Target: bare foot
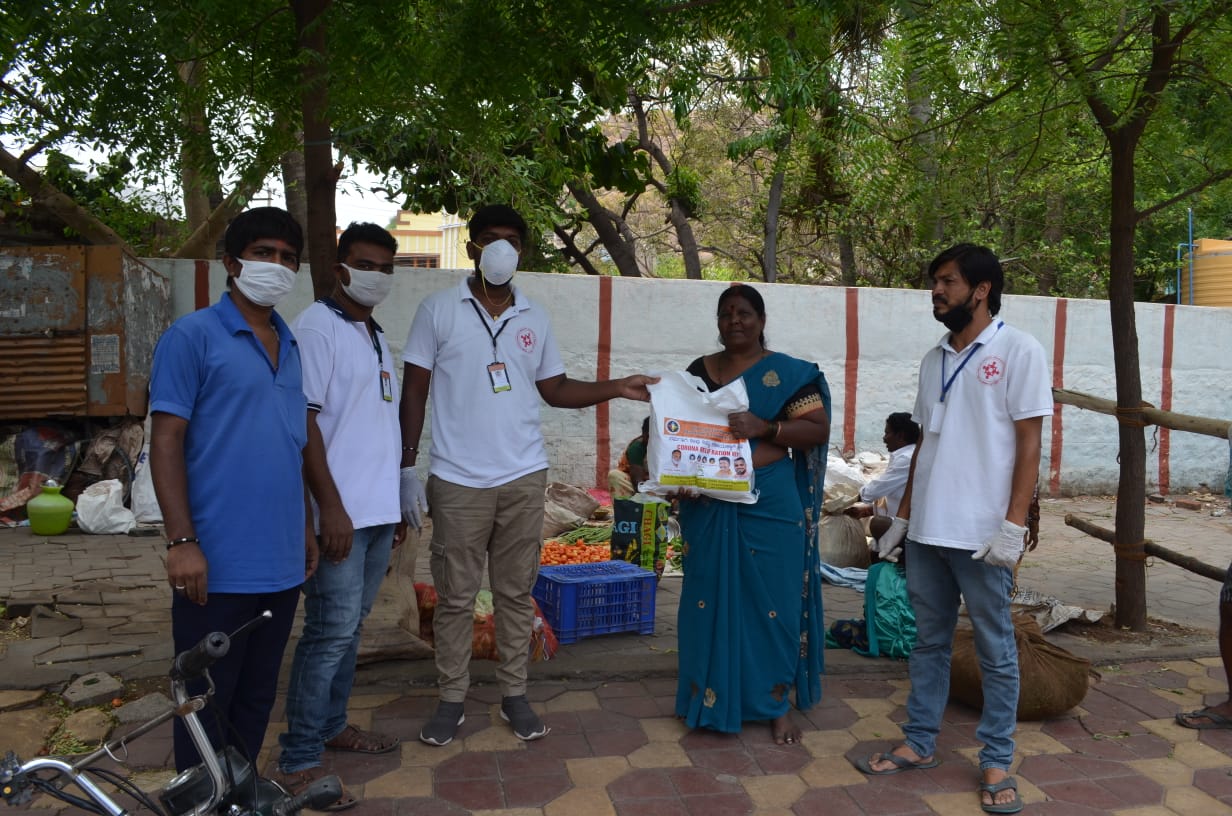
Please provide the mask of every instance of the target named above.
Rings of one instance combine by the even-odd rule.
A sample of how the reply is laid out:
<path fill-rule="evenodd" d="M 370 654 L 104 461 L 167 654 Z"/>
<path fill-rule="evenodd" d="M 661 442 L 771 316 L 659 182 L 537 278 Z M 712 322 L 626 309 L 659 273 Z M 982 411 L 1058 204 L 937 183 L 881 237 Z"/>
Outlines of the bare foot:
<path fill-rule="evenodd" d="M 770 722 L 774 742 L 778 745 L 799 743 L 802 737 L 802 732 L 792 719 L 789 712 L 775 719 Z"/>
<path fill-rule="evenodd" d="M 921 757 L 904 743 L 893 749 L 891 753 L 917 765 L 927 764 L 932 761 L 932 757 Z M 875 773 L 883 773 L 892 771 L 899 767 L 898 765 L 881 754 L 877 754 L 869 759 L 869 768 Z"/>
<path fill-rule="evenodd" d="M 987 791 L 981 790 L 981 802 L 985 805 L 1004 805 L 1012 803 L 1018 795 L 1016 789 L 1008 787 L 999 791 L 995 795 Z M 994 785 L 1007 778 L 1009 774 L 1006 770 L 997 768 L 987 768 L 982 773 L 984 784 Z"/>

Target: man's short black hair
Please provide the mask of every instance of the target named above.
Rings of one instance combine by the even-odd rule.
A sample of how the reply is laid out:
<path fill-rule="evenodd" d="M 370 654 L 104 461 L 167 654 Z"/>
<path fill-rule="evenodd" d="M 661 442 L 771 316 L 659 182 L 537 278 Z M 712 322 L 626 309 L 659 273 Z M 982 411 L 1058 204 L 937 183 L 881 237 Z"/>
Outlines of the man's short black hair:
<path fill-rule="evenodd" d="M 495 226 L 511 227 L 517 230 L 524 248 L 528 239 L 528 228 L 527 224 L 521 215 L 511 207 L 501 204 L 494 204 L 481 207 L 472 216 L 468 224 L 469 237 L 472 241 L 487 228 Z"/>
<path fill-rule="evenodd" d="M 343 233 L 339 236 L 337 250 L 337 262 L 345 262 L 354 243 L 366 243 L 375 245 L 396 254 L 397 250 L 397 241 L 386 229 L 376 224 L 368 222 L 352 222 Z"/>
<path fill-rule="evenodd" d="M 989 315 L 997 315 L 1000 309 L 1002 292 L 1004 285 L 1004 273 L 999 259 L 991 249 L 970 243 L 959 243 L 942 252 L 929 264 L 928 273 L 931 280 L 942 266 L 952 261 L 956 263 L 959 272 L 970 287 L 974 288 L 984 281 L 990 282 L 991 286 L 988 298 Z"/>
<path fill-rule="evenodd" d="M 642 426 L 642 436 L 649 436 L 650 417 L 646 417 L 643 421 Z"/>
<path fill-rule="evenodd" d="M 302 228 L 288 212 L 281 208 L 269 206 L 254 208 L 241 213 L 230 222 L 224 236 L 224 251 L 237 260 L 248 246 L 259 239 L 270 238 L 282 240 L 293 247 L 297 254 L 302 255 L 304 242 Z"/>
<path fill-rule="evenodd" d="M 886 426 L 908 444 L 914 444 L 918 443 L 920 432 L 919 425 L 913 421 L 910 413 L 904 412 L 896 412 L 889 415 L 886 420 Z"/>

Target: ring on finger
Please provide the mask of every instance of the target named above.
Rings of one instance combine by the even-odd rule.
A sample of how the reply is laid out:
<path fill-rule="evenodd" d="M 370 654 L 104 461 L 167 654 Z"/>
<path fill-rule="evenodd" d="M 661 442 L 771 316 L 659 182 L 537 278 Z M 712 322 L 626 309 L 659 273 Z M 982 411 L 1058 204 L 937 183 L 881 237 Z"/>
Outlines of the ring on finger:
<path fill-rule="evenodd" d="M 182 591 L 186 590 L 186 586 L 184 585 L 177 585 L 173 587 L 177 591 Z"/>

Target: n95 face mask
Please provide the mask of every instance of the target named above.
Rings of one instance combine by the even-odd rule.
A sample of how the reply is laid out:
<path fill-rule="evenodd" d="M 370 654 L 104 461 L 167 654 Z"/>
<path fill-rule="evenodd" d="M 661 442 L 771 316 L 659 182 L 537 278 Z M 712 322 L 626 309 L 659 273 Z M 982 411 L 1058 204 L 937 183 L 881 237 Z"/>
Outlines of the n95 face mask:
<path fill-rule="evenodd" d="M 508 283 L 512 278 L 516 270 L 519 258 L 518 253 L 509 242 L 503 239 L 499 239 L 483 247 L 480 260 L 479 267 L 485 281 L 494 286 L 501 286 Z"/>

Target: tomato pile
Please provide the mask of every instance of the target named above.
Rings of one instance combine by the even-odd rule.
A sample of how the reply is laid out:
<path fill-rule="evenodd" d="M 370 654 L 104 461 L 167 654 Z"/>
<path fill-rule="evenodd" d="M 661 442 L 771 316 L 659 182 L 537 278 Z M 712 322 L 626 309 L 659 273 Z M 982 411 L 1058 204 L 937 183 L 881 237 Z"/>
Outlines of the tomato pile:
<path fill-rule="evenodd" d="M 541 565 L 553 565 L 591 563 L 610 560 L 610 542 L 606 541 L 595 543 L 569 543 L 563 542 L 558 539 L 551 539 L 544 542 L 541 552 Z"/>

